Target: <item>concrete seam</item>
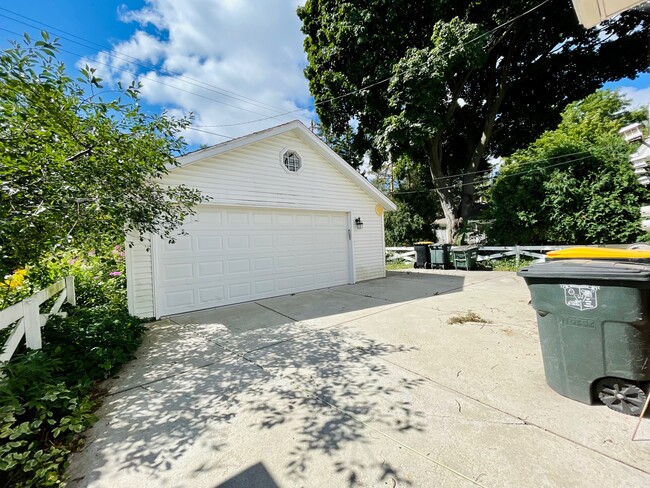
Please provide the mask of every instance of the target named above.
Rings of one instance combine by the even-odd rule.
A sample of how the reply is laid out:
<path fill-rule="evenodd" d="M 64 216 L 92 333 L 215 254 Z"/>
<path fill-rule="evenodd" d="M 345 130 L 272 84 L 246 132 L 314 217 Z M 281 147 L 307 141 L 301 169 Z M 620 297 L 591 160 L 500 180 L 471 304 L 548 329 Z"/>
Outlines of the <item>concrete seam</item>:
<path fill-rule="evenodd" d="M 460 391 L 438 382 L 427 376 L 379 356 L 374 356 L 381 361 L 384 361 L 410 373 L 420 377 L 440 387 L 476 402 L 482 405 L 519 420 L 524 423 L 518 425 L 525 425 L 533 427 L 550 434 L 556 436 L 573 444 L 588 450 L 604 457 L 610 460 L 638 471 L 645 474 L 650 474 L 649 472 L 588 446 L 567 437 L 552 430 L 548 429 L 528 420 L 489 404 Z"/>

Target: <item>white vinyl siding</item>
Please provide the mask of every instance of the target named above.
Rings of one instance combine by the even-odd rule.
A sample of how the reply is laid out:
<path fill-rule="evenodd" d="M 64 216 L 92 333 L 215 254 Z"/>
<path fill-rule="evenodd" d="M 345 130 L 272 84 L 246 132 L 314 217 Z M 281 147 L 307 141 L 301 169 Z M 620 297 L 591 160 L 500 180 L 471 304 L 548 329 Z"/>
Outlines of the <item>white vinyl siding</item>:
<path fill-rule="evenodd" d="M 353 220 L 360 216 L 365 226 L 360 230 L 351 224 L 354 270 L 354 281 L 361 281 L 385 276 L 383 217 L 376 212 L 377 202 L 365 191 L 320 154 L 311 143 L 305 142 L 297 131 L 290 131 L 173 169 L 163 181 L 170 185 L 184 185 L 198 189 L 211 198 L 208 204 L 219 206 L 239 206 L 284 209 L 298 209 L 341 212 L 349 212 Z M 136 284 L 136 305 L 131 309 L 141 316 L 154 316 L 153 298 L 144 298 L 148 293 L 152 293 L 152 286 L 143 282 L 141 275 Z M 296 151 L 301 159 L 302 167 L 299 173 L 287 173 L 280 163 L 281 155 L 288 150 Z M 137 258 L 140 269 L 151 266 L 151 254 L 142 251 L 143 246 L 137 242 L 132 252 Z"/>
<path fill-rule="evenodd" d="M 151 252 L 148 250 L 151 245 L 149 237 L 141 242 L 138 237 L 132 235 L 128 235 L 126 241 L 127 290 L 129 310 L 135 316 L 147 318 L 154 317 L 152 266 Z"/>

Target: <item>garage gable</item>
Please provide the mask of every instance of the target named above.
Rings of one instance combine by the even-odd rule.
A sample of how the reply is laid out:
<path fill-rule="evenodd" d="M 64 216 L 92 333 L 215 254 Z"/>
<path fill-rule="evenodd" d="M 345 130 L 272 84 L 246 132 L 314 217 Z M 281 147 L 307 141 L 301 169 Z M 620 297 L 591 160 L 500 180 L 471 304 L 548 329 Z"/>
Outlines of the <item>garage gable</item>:
<path fill-rule="evenodd" d="M 201 171 L 212 163 L 224 162 L 226 164 L 236 161 L 243 173 L 247 169 L 242 167 L 248 161 L 256 166 L 255 170 L 275 170 L 288 168 L 282 166 L 283 158 L 287 153 L 294 152 L 296 147 L 308 148 L 308 155 L 311 161 L 319 163 L 326 162 L 342 177 L 373 200 L 384 209 L 391 211 L 396 210 L 396 205 L 353 168 L 305 126 L 298 120 L 235 139 L 204 149 L 193 152 L 178 159 L 179 167 L 170 167 L 171 174 L 166 179 L 172 182 L 188 172 L 191 166 L 200 163 Z M 270 153 L 262 154 L 264 150 L 272 147 Z M 245 154 L 256 153 L 250 160 Z M 270 166 L 277 162 L 277 167 Z M 303 168 L 296 172 L 301 173 Z M 303 165 L 308 162 L 303 160 Z M 298 156 L 302 158 L 299 151 Z"/>

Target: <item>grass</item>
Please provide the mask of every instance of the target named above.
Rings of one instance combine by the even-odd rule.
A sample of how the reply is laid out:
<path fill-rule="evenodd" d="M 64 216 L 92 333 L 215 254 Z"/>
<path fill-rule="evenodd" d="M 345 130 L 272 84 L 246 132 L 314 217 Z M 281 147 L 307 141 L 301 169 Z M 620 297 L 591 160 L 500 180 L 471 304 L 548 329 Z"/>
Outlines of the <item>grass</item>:
<path fill-rule="evenodd" d="M 464 315 L 454 316 L 448 319 L 448 323 L 451 324 L 477 323 L 482 323 L 486 324 L 492 322 L 483 318 L 475 312 L 469 311 Z"/>
<path fill-rule="evenodd" d="M 388 261 L 386 264 L 386 270 L 391 271 L 409 269 L 413 269 L 413 264 L 412 262 L 404 261 Z"/>
<path fill-rule="evenodd" d="M 510 271 L 515 272 L 524 267 L 529 265 L 535 261 L 533 259 L 529 258 L 522 257 L 519 262 L 519 265 L 516 264 L 516 260 L 513 256 L 512 258 L 504 258 L 493 260 L 489 260 L 483 261 L 479 264 L 481 266 L 494 271 Z"/>

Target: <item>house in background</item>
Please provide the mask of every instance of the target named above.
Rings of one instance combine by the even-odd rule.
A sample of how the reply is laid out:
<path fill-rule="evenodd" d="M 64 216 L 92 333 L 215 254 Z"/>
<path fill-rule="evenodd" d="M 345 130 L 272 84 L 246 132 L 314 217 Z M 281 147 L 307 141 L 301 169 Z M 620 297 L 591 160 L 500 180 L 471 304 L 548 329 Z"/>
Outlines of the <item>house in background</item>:
<path fill-rule="evenodd" d="M 173 168 L 162 182 L 168 185 L 184 185 L 198 189 L 211 200 L 196 207 L 196 214 L 183 225 L 186 235 L 178 235 L 174 244 L 155 236 L 128 236 L 127 240 L 134 245 L 127 250 L 127 293 L 130 314 L 142 317 L 158 317 L 385 277 L 384 211 L 396 210 L 395 205 L 300 122 L 294 121 L 189 154 L 179 159 L 180 166 Z"/>
<path fill-rule="evenodd" d="M 630 155 L 630 160 L 640 184 L 647 186 L 650 184 L 650 137 L 644 137 L 643 130 L 644 124 L 640 123 L 635 123 L 625 126 L 619 130 L 619 134 L 628 143 L 640 142 L 641 143 L 635 152 Z M 642 228 L 647 231 L 650 231 L 650 205 L 641 206 Z M 650 106 L 649 108 L 649 119 L 650 117 Z"/>
<path fill-rule="evenodd" d="M 632 8 L 634 8 L 646 3 L 646 0 L 573 0 L 574 8 L 581 24 L 588 28 L 593 27 L 599 23 Z"/>

